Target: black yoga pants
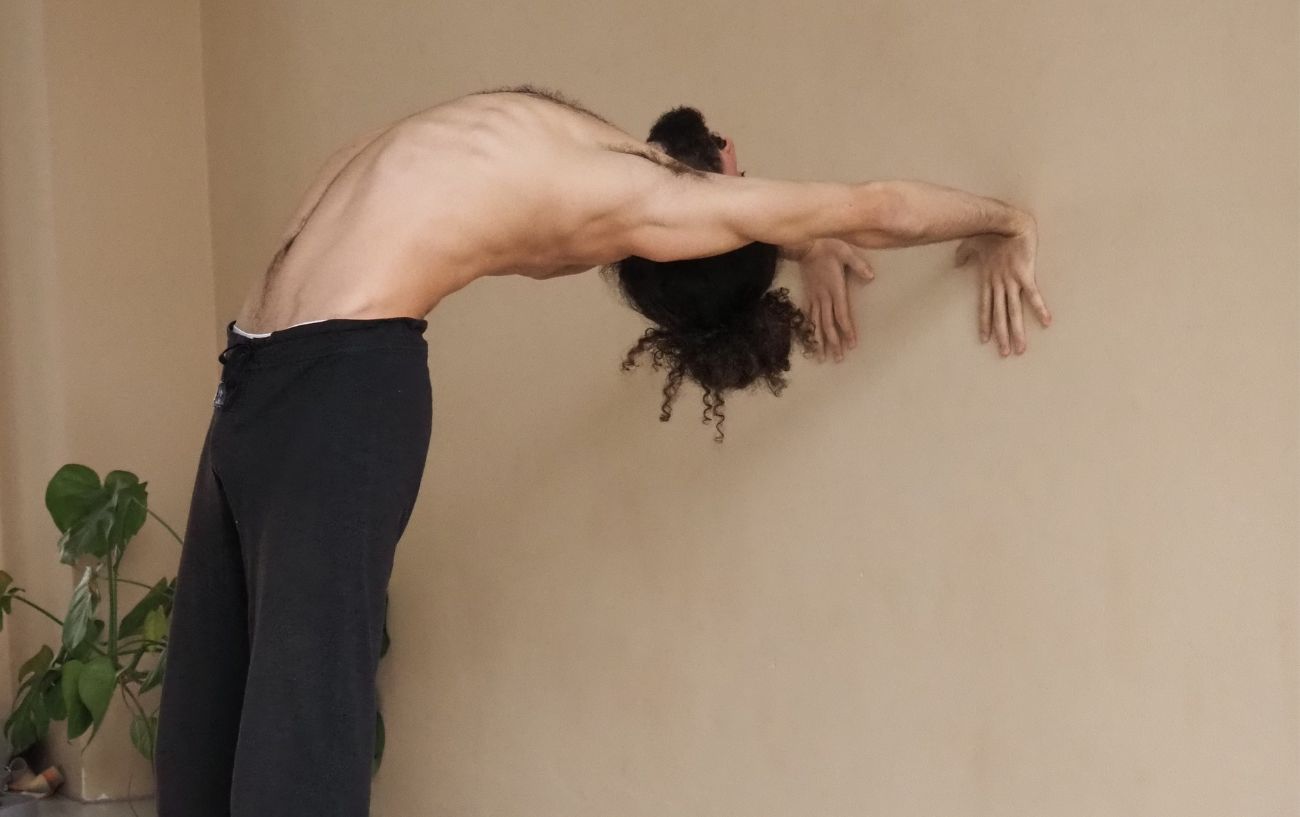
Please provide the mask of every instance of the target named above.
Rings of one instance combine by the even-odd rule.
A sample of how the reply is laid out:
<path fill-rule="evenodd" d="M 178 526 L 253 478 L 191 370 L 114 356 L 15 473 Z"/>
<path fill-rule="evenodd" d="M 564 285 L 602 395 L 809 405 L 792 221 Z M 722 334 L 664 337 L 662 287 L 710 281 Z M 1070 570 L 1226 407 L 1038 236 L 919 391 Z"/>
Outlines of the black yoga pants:
<path fill-rule="evenodd" d="M 394 317 L 374 319 L 327 319 L 248 339 L 226 326 L 228 348 L 218 357 L 223 366 L 201 454 L 180 558 L 161 695 L 154 763 L 158 817 L 364 817 L 368 814 L 377 701 L 375 684 L 385 612 L 385 598 L 396 546 L 416 502 L 432 428 L 425 319 Z"/>

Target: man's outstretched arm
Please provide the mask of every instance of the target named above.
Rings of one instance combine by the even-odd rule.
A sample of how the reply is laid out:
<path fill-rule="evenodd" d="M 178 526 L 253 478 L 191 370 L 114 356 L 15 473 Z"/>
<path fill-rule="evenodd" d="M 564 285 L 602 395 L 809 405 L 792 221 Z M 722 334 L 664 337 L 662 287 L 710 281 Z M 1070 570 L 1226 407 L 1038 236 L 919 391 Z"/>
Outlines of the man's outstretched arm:
<path fill-rule="evenodd" d="M 851 183 L 781 180 L 707 173 L 677 173 L 641 156 L 611 151 L 589 151 L 558 163 L 569 184 L 575 254 L 600 266 L 635 254 L 658 262 L 718 255 L 756 240 L 775 244 L 788 254 L 821 237 L 836 238 L 865 249 L 903 248 L 962 238 L 956 254 L 957 267 L 977 258 L 980 280 L 979 324 L 983 341 L 996 333 L 1003 354 L 1025 351 L 1025 338 L 1020 299 L 1025 294 L 1044 327 L 1052 320 L 1035 279 L 1037 224 L 1031 214 L 1002 201 L 923 181 L 892 180 Z"/>
<path fill-rule="evenodd" d="M 867 249 L 900 248 L 984 234 L 1015 235 L 1023 230 L 1030 216 L 1005 202 L 930 183 L 908 180 L 884 180 L 853 183 L 787 180 L 708 173 L 676 173 L 644 157 L 612 151 L 590 151 L 573 157 L 572 169 L 562 169 L 570 202 L 584 211 L 582 236 L 597 263 L 609 263 L 632 254 L 664 262 L 719 254 L 758 240 L 776 245 L 794 258 L 816 238 L 834 237 Z"/>
<path fill-rule="evenodd" d="M 906 243 L 898 246 L 916 246 L 980 235 L 997 235 L 1012 237 L 1023 234 L 1033 218 L 1025 211 L 998 199 L 971 194 L 954 188 L 917 180 L 892 180 L 878 183 L 888 185 L 896 203 L 897 229 L 906 236 Z"/>

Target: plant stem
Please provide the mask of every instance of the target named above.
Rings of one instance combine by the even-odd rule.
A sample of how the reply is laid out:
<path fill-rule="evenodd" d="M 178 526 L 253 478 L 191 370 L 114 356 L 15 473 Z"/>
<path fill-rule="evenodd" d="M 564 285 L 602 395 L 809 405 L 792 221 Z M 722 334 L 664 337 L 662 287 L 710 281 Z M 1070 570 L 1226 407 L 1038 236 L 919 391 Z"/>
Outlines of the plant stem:
<path fill-rule="evenodd" d="M 12 598 L 25 604 L 35 609 L 48 617 L 62 628 L 63 622 L 43 608 L 21 595 L 14 593 Z M 96 644 L 91 643 L 90 648 L 101 654 L 105 654 L 103 650 Z"/>
<path fill-rule="evenodd" d="M 117 686 L 122 695 L 123 704 L 130 710 L 133 700 L 127 700 L 132 697 L 126 687 L 125 683 L 119 683 Z M 138 701 L 134 701 L 137 708 L 142 709 L 139 705 Z"/>
<path fill-rule="evenodd" d="M 125 682 L 118 684 L 120 689 L 134 701 L 139 710 L 141 715 L 145 714 L 144 708 L 137 696 L 128 689 Z"/>
<path fill-rule="evenodd" d="M 134 649 L 138 647 L 148 647 L 154 645 L 165 648 L 168 642 L 144 638 L 141 636 L 132 635 L 125 638 L 120 641 L 118 646 L 120 651 L 124 651 L 129 648 Z"/>
<path fill-rule="evenodd" d="M 138 700 L 128 691 L 125 683 L 119 683 L 117 688 L 121 691 L 124 705 L 130 710 L 131 706 L 131 701 L 126 700 L 130 698 L 133 700 L 140 716 L 145 717 L 144 709 Z"/>
<path fill-rule="evenodd" d="M 133 497 L 129 500 L 142 507 L 147 513 L 155 518 L 175 538 L 177 542 L 183 545 L 183 540 L 159 515 L 142 503 Z"/>
<path fill-rule="evenodd" d="M 63 622 L 43 608 L 20 595 L 14 594 L 12 598 L 30 606 L 42 613 L 51 619 L 62 628 Z"/>
<path fill-rule="evenodd" d="M 116 669 L 118 665 L 117 624 L 117 586 L 114 553 L 110 552 L 107 560 L 109 604 L 109 656 L 111 662 Z"/>
<path fill-rule="evenodd" d="M 146 512 L 153 517 L 168 530 L 178 543 L 183 545 L 183 539 L 155 512 L 151 509 L 145 507 Z M 132 499 L 132 500 L 139 504 L 138 500 Z"/>

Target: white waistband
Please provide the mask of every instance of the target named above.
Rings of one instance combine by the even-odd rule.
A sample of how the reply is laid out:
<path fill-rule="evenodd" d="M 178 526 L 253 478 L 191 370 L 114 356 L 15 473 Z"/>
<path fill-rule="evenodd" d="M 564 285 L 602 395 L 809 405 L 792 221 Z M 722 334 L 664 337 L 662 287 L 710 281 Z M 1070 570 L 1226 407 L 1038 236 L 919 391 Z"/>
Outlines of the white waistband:
<path fill-rule="evenodd" d="M 233 331 L 243 336 L 251 338 L 262 338 L 267 337 L 273 332 L 261 333 L 249 333 L 232 324 Z M 293 325 L 289 327 L 284 327 L 284 330 L 293 326 L 300 326 L 313 323 L 320 322 L 328 319 L 317 319 L 319 320 L 308 321 Z M 281 330 L 273 330 L 276 331 L 283 331 Z"/>

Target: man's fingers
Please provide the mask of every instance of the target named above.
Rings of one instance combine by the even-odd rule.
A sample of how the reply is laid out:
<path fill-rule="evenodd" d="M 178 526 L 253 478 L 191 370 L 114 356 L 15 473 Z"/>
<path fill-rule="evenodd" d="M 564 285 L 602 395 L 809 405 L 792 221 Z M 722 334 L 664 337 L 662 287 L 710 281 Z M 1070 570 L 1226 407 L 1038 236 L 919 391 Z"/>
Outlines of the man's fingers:
<path fill-rule="evenodd" d="M 851 309 L 846 291 L 838 290 L 834 293 L 833 306 L 838 328 L 843 334 L 844 341 L 850 349 L 855 348 L 857 340 L 855 328 L 852 317 Z"/>
<path fill-rule="evenodd" d="M 1047 308 L 1039 290 L 1036 285 L 1029 290 L 1030 296 L 1030 300 L 1038 316 L 1040 321 L 1044 327 L 1050 326 L 1051 320 L 1051 315 Z"/>
<path fill-rule="evenodd" d="M 993 327 L 996 334 L 1000 351 L 1004 357 L 1009 353 L 1009 346 L 1006 322 L 1006 305 L 1005 290 L 1000 278 L 994 277 L 993 284 Z"/>
<path fill-rule="evenodd" d="M 860 251 L 850 253 L 849 259 L 846 263 L 855 274 L 864 280 L 869 281 L 874 280 L 875 274 L 866 255 Z"/>
<path fill-rule="evenodd" d="M 979 301 L 979 314 L 978 318 L 981 342 L 987 342 L 991 333 L 992 290 L 989 278 L 986 274 L 981 281 L 981 293 Z"/>
<path fill-rule="evenodd" d="M 827 338 L 829 349 L 837 361 L 842 357 L 841 340 L 836 328 L 832 304 L 823 300 L 820 311 L 824 318 L 823 330 Z"/>
<path fill-rule="evenodd" d="M 814 326 L 814 334 L 817 344 L 816 357 L 819 362 L 824 361 L 825 347 L 825 343 L 822 328 L 822 322 L 820 312 L 820 301 L 815 301 L 811 303 L 810 312 Z"/>
<path fill-rule="evenodd" d="M 1010 282 L 1007 287 L 1007 302 L 1012 338 L 1012 347 L 1017 354 L 1023 354 L 1026 348 L 1026 342 L 1022 316 L 1021 297 L 1021 290 L 1015 282 Z"/>

